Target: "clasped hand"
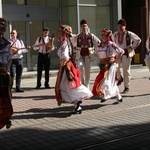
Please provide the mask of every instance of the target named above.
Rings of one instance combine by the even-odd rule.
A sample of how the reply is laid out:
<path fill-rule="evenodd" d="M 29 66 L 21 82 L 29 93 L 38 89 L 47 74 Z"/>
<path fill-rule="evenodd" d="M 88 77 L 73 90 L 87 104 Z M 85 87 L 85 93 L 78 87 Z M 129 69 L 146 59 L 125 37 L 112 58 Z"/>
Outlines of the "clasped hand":
<path fill-rule="evenodd" d="M 116 60 L 113 56 L 111 59 L 110 57 L 109 63 L 113 63 L 117 61 Z"/>

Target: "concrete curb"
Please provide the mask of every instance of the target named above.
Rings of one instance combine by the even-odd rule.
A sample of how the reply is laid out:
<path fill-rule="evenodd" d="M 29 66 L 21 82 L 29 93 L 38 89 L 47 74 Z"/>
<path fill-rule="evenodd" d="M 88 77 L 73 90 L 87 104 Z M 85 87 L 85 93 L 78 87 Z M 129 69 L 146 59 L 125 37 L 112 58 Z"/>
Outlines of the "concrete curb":
<path fill-rule="evenodd" d="M 37 71 L 25 71 L 27 72 L 23 72 L 22 79 L 32 78 L 36 78 L 37 76 Z M 57 75 L 58 70 L 50 70 L 50 77 L 56 77 Z M 99 67 L 97 66 L 95 66 L 91 68 L 91 73 L 98 73 L 99 71 Z M 137 64 L 139 65 L 131 65 L 131 69 L 138 69 L 143 67 L 143 65 L 141 64 Z M 44 77 L 44 72 L 43 70 L 42 77 Z"/>

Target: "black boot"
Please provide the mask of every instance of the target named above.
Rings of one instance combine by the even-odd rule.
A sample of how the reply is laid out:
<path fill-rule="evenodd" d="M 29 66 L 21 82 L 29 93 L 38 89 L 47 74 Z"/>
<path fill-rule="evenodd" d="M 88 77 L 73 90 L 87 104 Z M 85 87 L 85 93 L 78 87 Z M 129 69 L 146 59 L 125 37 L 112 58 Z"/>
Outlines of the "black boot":
<path fill-rule="evenodd" d="M 114 105 L 118 104 L 122 102 L 123 102 L 123 101 L 122 97 L 121 99 L 117 99 L 117 101 L 112 104 Z"/>
<path fill-rule="evenodd" d="M 102 103 L 106 101 L 106 99 L 101 99 L 100 103 L 101 102 Z"/>
<path fill-rule="evenodd" d="M 117 86 L 120 86 L 123 81 L 123 77 L 121 75 L 120 78 L 117 84 Z"/>
<path fill-rule="evenodd" d="M 122 93 L 123 94 L 125 94 L 129 92 L 129 88 L 127 88 L 125 87 Z"/>
<path fill-rule="evenodd" d="M 24 90 L 20 88 L 16 88 L 16 92 L 24 92 Z"/>
<path fill-rule="evenodd" d="M 78 101 L 74 111 L 73 110 L 72 114 L 77 114 L 77 113 L 81 114 L 82 113 L 82 109 L 80 105 L 82 102 L 83 101 Z"/>
<path fill-rule="evenodd" d="M 6 128 L 9 129 L 12 125 L 11 121 L 9 120 L 6 125 Z"/>

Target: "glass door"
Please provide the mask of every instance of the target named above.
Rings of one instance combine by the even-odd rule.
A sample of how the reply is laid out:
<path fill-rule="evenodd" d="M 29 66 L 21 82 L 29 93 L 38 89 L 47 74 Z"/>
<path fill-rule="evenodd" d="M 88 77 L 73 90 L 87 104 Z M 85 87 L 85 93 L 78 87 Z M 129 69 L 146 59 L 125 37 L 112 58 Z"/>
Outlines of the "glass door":
<path fill-rule="evenodd" d="M 28 66 L 28 70 L 36 70 L 37 68 L 37 61 L 38 51 L 33 50 L 32 46 L 35 44 L 36 39 L 40 36 L 41 36 L 42 32 L 42 22 L 40 21 L 30 21 L 26 23 L 27 38 L 28 42 L 31 47 L 31 48 L 27 55 L 28 56 L 27 58 Z"/>

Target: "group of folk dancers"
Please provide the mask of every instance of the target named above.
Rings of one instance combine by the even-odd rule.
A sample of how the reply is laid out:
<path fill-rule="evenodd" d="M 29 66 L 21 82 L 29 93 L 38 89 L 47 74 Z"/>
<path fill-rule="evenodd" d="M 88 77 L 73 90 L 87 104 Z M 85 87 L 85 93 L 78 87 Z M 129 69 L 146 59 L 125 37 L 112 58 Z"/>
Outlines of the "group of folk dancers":
<path fill-rule="evenodd" d="M 124 19 L 120 19 L 118 22 L 118 31 L 113 34 L 111 30 L 107 29 L 100 30 L 100 39 L 93 34 L 89 32 L 88 27 L 87 21 L 83 19 L 80 23 L 81 28 L 82 32 L 76 35 L 72 33 L 72 28 L 68 25 L 61 25 L 58 30 L 58 33 L 60 45 L 57 52 L 60 61 L 60 65 L 57 77 L 55 88 L 56 99 L 59 106 L 63 103 L 69 103 L 73 104 L 75 108 L 72 112 L 74 114 L 81 113 L 82 111 L 81 104 L 83 100 L 88 99 L 95 95 L 99 97 L 102 103 L 109 99 L 115 97 L 118 99 L 112 104 L 117 104 L 122 102 L 123 100 L 117 85 L 124 81 L 124 85 L 125 87 L 123 93 L 127 93 L 129 91 L 130 75 L 130 66 L 134 51 L 135 48 L 140 44 L 141 40 L 137 35 L 130 31 L 126 31 L 126 23 Z M 10 125 L 10 119 L 13 112 L 11 101 L 11 81 L 10 77 L 8 73 L 12 54 L 9 44 L 9 42 L 5 39 L 3 34 L 6 30 L 6 21 L 4 18 L 0 18 L 0 31 L 1 37 L 0 46 L 0 56 L 2 56 L 0 59 L 0 90 L 4 92 L 0 96 L 0 105 L 2 106 L 6 105 L 8 110 L 0 109 L 0 128 L 2 128 L 6 125 L 9 129 Z M 100 71 L 96 77 L 91 91 L 90 89 L 90 71 L 92 63 L 94 59 L 95 53 L 99 59 L 99 63 Z M 121 61 L 123 68 L 123 76 L 120 75 L 120 70 L 117 66 Z"/>
<path fill-rule="evenodd" d="M 82 112 L 81 104 L 83 100 L 91 97 L 97 95 L 100 99 L 102 103 L 109 99 L 115 97 L 118 99 L 112 104 L 118 104 L 124 101 L 123 100 L 118 88 L 118 87 L 124 80 L 124 89 L 122 93 L 124 94 L 129 91 L 130 79 L 130 67 L 132 58 L 134 55 L 134 49 L 136 49 L 142 40 L 134 33 L 126 30 L 126 22 L 123 18 L 118 21 L 118 31 L 113 34 L 111 30 L 107 29 L 104 29 L 100 31 L 101 36 L 100 39 L 93 34 L 88 31 L 88 25 L 87 21 L 83 19 L 80 23 L 81 28 L 82 32 L 77 35 L 72 34 L 72 28 L 67 25 L 61 25 L 59 29 L 60 45 L 58 51 L 58 55 L 60 59 L 60 68 L 57 76 L 57 80 L 55 88 L 56 95 L 56 99 L 59 106 L 62 103 L 66 102 L 74 104 L 75 108 L 73 112 L 74 114 Z M 92 62 L 96 53 L 99 60 L 100 73 L 96 77 L 91 91 L 89 90 L 90 82 L 90 71 Z M 120 68 L 120 63 L 122 63 L 123 71 L 123 77 L 121 74 Z"/>

